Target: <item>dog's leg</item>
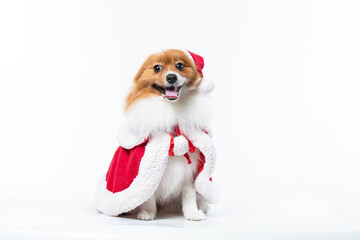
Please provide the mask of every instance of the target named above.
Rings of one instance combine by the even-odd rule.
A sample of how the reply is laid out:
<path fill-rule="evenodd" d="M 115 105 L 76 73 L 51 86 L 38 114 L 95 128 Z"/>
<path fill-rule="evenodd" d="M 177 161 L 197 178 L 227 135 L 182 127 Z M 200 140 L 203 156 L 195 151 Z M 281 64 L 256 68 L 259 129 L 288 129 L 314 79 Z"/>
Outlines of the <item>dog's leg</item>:
<path fill-rule="evenodd" d="M 205 215 L 204 214 L 200 209 L 199 211 L 197 206 L 196 199 L 196 192 L 195 188 L 193 184 L 186 184 L 183 190 L 182 201 L 182 210 L 184 215 L 187 220 L 198 221 L 204 219 Z"/>
<path fill-rule="evenodd" d="M 155 218 L 157 211 L 155 196 L 155 193 L 153 196 L 140 206 L 138 215 L 137 216 L 138 219 L 143 220 L 152 220 Z"/>

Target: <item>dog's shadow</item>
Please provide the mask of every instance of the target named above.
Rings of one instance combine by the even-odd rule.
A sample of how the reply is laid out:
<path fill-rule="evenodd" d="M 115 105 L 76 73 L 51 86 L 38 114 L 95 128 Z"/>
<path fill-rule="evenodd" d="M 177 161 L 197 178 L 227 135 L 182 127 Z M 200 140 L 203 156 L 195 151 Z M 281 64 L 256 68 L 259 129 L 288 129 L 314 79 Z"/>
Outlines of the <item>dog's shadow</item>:
<path fill-rule="evenodd" d="M 180 212 L 175 212 L 159 211 L 157 214 L 155 219 L 160 220 L 168 219 L 183 218 L 183 214 Z M 124 213 L 117 216 L 119 218 L 130 219 L 134 220 L 138 220 L 137 216 L 137 212 L 133 212 L 131 213 Z"/>
<path fill-rule="evenodd" d="M 117 216 L 117 218 L 124 219 L 132 221 L 143 222 L 158 222 L 162 220 L 167 220 L 184 221 L 184 217 L 181 211 L 168 211 L 164 209 L 162 209 L 158 211 L 158 212 L 155 219 L 151 221 L 147 221 L 139 220 L 137 217 L 138 211 L 133 211 L 129 213 L 124 213 Z"/>

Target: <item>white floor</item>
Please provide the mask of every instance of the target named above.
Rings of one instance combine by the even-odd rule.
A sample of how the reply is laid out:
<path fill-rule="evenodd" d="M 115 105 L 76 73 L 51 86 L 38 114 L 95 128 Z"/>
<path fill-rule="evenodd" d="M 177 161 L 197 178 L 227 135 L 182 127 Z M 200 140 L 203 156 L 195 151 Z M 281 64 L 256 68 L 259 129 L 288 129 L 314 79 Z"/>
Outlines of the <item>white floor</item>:
<path fill-rule="evenodd" d="M 352 212 L 350 205 L 339 200 L 330 201 L 322 198 L 310 197 L 299 197 L 243 196 L 236 199 L 231 197 L 223 198 L 221 203 L 213 206 L 206 220 L 199 222 L 189 222 L 179 215 L 159 214 L 157 220 L 146 222 L 137 220 L 135 216 L 115 217 L 110 217 L 97 213 L 93 207 L 90 199 L 84 197 L 72 198 L 34 198 L 25 200 L 17 199 L 3 199 L 0 203 L 0 239 L 121 239 L 171 239 L 309 239 L 360 239 L 360 220 L 357 212 Z"/>

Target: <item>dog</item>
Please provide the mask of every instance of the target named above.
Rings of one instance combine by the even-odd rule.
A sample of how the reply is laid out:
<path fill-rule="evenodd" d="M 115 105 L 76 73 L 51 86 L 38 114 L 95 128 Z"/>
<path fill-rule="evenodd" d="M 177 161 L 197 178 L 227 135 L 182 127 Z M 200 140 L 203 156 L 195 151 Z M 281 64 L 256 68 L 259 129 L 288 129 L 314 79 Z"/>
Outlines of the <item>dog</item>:
<path fill-rule="evenodd" d="M 109 206 L 120 198 L 109 184 L 112 179 L 117 179 L 119 174 L 115 174 L 109 170 L 104 183 L 111 192 L 98 194 L 112 194 L 113 198 L 105 203 L 99 203 L 99 210 L 110 215 L 115 215 L 135 207 L 138 211 L 137 218 L 141 220 L 154 220 L 159 209 L 166 208 L 181 209 L 186 219 L 196 221 L 203 220 L 209 208 L 208 203 L 214 202 L 215 197 L 206 197 L 208 191 L 215 192 L 207 185 L 213 182 L 209 174 L 213 171 L 215 155 L 210 137 L 209 123 L 212 114 L 212 106 L 208 91 L 214 87 L 204 83 L 202 70 L 204 66 L 203 58 L 191 52 L 177 49 L 169 49 L 150 55 L 141 66 L 134 78 L 133 84 L 125 102 L 125 129 L 118 134 L 120 145 L 131 150 L 126 156 L 133 160 L 131 153 L 135 156 L 143 154 L 142 159 L 147 159 L 147 151 L 150 152 L 150 142 L 161 138 L 156 136 L 162 134 L 164 148 L 160 148 L 152 154 L 165 150 L 164 157 L 152 156 L 151 164 L 144 172 L 141 164 L 145 165 L 145 160 L 138 161 L 141 163 L 121 165 L 126 167 L 138 164 L 134 171 L 135 175 L 131 179 L 132 185 L 137 186 L 131 198 L 126 196 L 130 201 L 137 198 L 143 192 L 145 201 L 138 201 L 125 209 L 125 205 L 129 205 L 129 201 L 124 201 L 122 196 L 120 201 L 123 208 L 116 206 L 117 211 L 109 210 Z M 114 156 L 112 166 L 124 156 L 121 151 L 130 151 L 122 148 L 118 154 Z M 134 139 L 133 135 L 138 137 L 135 144 L 127 144 Z M 131 190 L 125 189 L 122 194 L 130 194 Z M 154 148 L 162 144 L 156 143 Z M 151 172 L 153 168 L 159 168 L 155 171 Z M 129 175 L 127 172 L 119 175 Z M 131 136 L 126 132 L 132 131 Z M 133 146 L 138 146 L 135 151 Z M 143 148 L 141 144 L 145 144 Z"/>

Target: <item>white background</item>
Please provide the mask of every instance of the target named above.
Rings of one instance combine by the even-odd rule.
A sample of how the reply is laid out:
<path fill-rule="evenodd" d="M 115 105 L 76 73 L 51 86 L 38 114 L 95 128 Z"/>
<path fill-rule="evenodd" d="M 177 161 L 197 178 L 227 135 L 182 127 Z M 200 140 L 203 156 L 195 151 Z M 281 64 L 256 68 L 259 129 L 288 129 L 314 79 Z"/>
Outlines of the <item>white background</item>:
<path fill-rule="evenodd" d="M 222 236 L 259 238 L 275 236 L 307 236 L 342 239 L 359 237 L 360 229 L 360 16 L 360 1 L 158 1 L 0 1 L 0 225 L 0 236 L 38 236 L 48 237 L 54 232 L 62 232 L 63 236 L 83 238 L 87 233 L 104 239 L 103 231 L 110 238 L 124 231 L 123 225 L 133 233 L 132 237 L 157 228 L 164 234 L 189 228 L 194 230 L 201 226 L 203 237 L 215 229 Z M 170 216 L 151 223 L 145 223 L 130 219 L 108 218 L 96 213 L 93 207 L 93 197 L 99 175 L 106 171 L 116 147 L 116 133 L 121 123 L 124 97 L 141 62 L 149 53 L 164 48 L 177 48 L 188 49 L 203 56 L 205 60 L 204 76 L 216 80 L 216 89 L 214 93 L 215 113 L 213 128 L 218 155 L 217 166 L 214 180 L 221 190 L 222 202 L 214 207 L 207 220 L 201 223 L 185 223 L 180 216 Z"/>

